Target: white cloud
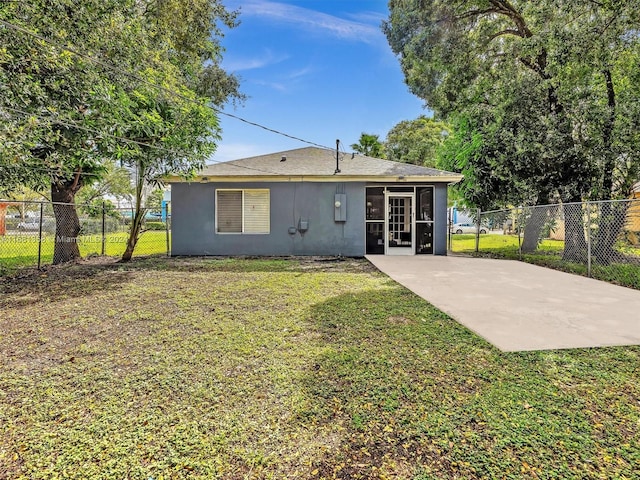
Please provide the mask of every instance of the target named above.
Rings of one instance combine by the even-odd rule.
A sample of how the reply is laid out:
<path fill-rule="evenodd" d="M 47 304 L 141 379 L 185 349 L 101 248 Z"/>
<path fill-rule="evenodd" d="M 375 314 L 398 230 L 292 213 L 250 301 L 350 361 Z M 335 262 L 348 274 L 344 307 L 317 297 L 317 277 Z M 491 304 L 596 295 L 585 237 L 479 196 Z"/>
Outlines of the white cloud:
<path fill-rule="evenodd" d="M 289 92 L 302 82 L 303 82 L 305 78 L 316 70 L 311 67 L 304 67 L 299 69 L 288 72 L 284 71 L 273 80 L 258 79 L 254 78 L 250 82 L 257 85 L 264 86 L 283 93 Z"/>
<path fill-rule="evenodd" d="M 379 28 L 384 20 L 387 20 L 388 16 L 380 12 L 368 11 L 364 11 L 357 13 L 353 14 L 349 14 L 349 17 L 355 21 L 368 24 L 373 25 Z"/>
<path fill-rule="evenodd" d="M 281 92 L 285 92 L 289 90 L 288 86 L 282 83 L 278 82 L 272 82 L 260 80 L 253 80 L 252 83 L 259 85 L 268 87 L 274 90 L 280 91 Z"/>
<path fill-rule="evenodd" d="M 219 144 L 214 155 L 208 159 L 207 163 L 210 164 L 218 163 L 227 161 L 261 155 L 265 153 L 264 148 L 259 145 L 252 144 L 232 143 L 225 143 L 223 142 Z"/>
<path fill-rule="evenodd" d="M 291 72 L 288 76 L 289 79 L 298 79 L 306 76 L 314 72 L 315 69 L 311 67 L 305 67 L 298 70 Z"/>
<path fill-rule="evenodd" d="M 258 69 L 283 62 L 290 58 L 289 55 L 283 54 L 276 55 L 271 50 L 265 49 L 260 55 L 252 58 L 226 58 L 223 65 L 226 70 L 234 72 L 244 71 Z"/>
<path fill-rule="evenodd" d="M 252 16 L 263 17 L 284 23 L 293 24 L 306 31 L 312 30 L 330 34 L 339 38 L 370 43 L 374 42 L 382 37 L 378 22 L 374 24 L 369 23 L 373 18 L 371 14 L 354 17 L 356 21 L 349 20 L 298 6 L 269 1 L 255 0 L 249 0 L 241 3 L 241 16 Z"/>

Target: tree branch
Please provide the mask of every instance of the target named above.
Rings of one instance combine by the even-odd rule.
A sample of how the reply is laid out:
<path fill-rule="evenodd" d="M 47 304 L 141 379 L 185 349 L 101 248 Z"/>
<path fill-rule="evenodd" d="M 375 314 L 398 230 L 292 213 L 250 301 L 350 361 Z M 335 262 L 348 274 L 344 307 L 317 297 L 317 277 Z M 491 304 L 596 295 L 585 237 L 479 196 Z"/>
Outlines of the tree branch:
<path fill-rule="evenodd" d="M 81 168 L 78 168 L 75 173 L 75 176 L 72 184 L 70 189 L 75 192 L 79 188 L 79 184 L 81 179 Z"/>
<path fill-rule="evenodd" d="M 456 20 L 462 20 L 468 18 L 485 15 L 491 13 L 500 13 L 499 9 L 493 8 L 489 8 L 491 9 L 475 10 L 469 11 L 461 14 L 454 17 Z"/>
<path fill-rule="evenodd" d="M 517 36 L 521 38 L 525 38 L 522 33 L 518 30 L 514 29 L 506 29 L 501 31 L 500 31 L 490 36 L 487 42 L 488 43 L 489 43 L 499 37 L 505 35 L 512 35 Z"/>
<path fill-rule="evenodd" d="M 529 29 L 523 16 L 512 6 L 508 0 L 490 0 L 490 3 L 495 6 L 496 9 L 498 9 L 500 13 L 508 17 L 514 21 L 519 31 L 523 34 L 523 38 L 529 38 L 533 36 L 533 34 L 530 29 Z"/>
<path fill-rule="evenodd" d="M 538 63 L 534 62 L 529 59 L 521 57 L 519 57 L 520 62 L 524 64 L 524 65 L 538 74 L 542 79 L 547 80 L 550 78 L 548 74 L 544 69 L 542 69 Z"/>
<path fill-rule="evenodd" d="M 465 12 L 454 16 L 453 18 L 458 21 L 470 18 L 478 17 L 489 14 L 497 14 L 508 17 L 515 23 L 515 28 L 507 28 L 491 36 L 487 44 L 496 38 L 503 35 L 510 34 L 524 38 L 531 38 L 533 34 L 527 25 L 525 20 L 522 16 L 508 1 L 500 0 L 489 0 L 493 7 L 485 9 L 478 9 Z"/>

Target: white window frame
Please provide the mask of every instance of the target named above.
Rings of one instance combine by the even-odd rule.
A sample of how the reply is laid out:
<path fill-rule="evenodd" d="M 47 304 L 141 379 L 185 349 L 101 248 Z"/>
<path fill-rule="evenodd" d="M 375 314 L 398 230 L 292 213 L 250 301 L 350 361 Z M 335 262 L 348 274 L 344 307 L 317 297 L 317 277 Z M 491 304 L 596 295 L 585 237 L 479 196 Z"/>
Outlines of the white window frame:
<path fill-rule="evenodd" d="M 215 233 L 219 235 L 265 235 L 270 234 L 270 189 L 251 189 L 229 188 L 227 189 L 216 189 L 215 218 Z M 242 197 L 241 212 L 242 217 L 241 222 L 241 232 L 219 232 L 218 220 L 219 216 L 218 211 L 219 203 L 218 198 L 218 192 L 240 192 Z M 252 193 L 259 193 L 266 194 L 266 207 L 267 211 L 266 222 L 266 231 L 246 232 L 247 227 L 245 222 L 246 210 L 245 211 L 246 205 L 245 200 L 247 192 Z"/>

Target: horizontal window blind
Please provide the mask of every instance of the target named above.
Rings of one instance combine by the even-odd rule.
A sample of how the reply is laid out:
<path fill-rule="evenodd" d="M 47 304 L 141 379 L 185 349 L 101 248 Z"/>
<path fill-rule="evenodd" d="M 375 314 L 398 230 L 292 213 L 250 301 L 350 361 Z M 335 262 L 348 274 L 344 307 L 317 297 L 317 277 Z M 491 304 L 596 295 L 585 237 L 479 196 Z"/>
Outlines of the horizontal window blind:
<path fill-rule="evenodd" d="M 235 233 L 266 234 L 270 233 L 270 189 L 249 189 L 245 190 L 217 190 L 216 224 L 218 233 Z"/>
<path fill-rule="evenodd" d="M 217 191 L 217 232 L 222 233 L 242 233 L 242 190 L 235 191 Z"/>
<path fill-rule="evenodd" d="M 244 190 L 244 233 L 269 233 L 270 229 L 270 198 L 268 189 L 262 190 Z"/>

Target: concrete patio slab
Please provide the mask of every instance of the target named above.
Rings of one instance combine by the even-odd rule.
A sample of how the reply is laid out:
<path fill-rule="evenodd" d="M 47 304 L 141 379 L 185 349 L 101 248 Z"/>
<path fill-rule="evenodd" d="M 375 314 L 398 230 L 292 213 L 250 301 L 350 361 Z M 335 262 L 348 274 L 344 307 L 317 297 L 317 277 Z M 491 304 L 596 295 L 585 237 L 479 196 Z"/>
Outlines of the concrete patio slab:
<path fill-rule="evenodd" d="M 372 255 L 365 257 L 381 271 L 423 298 L 503 351 L 520 351 L 615 346 L 640 345 L 640 291 L 617 286 L 600 281 L 515 261 L 455 256 L 413 256 L 401 257 Z"/>

